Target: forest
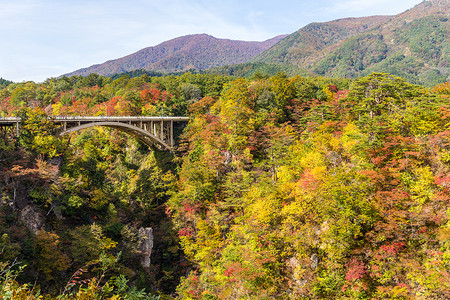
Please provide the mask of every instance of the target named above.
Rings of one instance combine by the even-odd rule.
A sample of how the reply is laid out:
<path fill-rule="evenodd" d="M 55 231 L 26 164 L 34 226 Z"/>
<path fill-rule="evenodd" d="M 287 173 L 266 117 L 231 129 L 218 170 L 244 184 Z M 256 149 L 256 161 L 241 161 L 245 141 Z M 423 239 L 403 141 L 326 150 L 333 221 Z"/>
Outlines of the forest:
<path fill-rule="evenodd" d="M 0 130 L 0 299 L 450 299 L 450 86 L 448 82 L 432 87 L 415 86 L 403 78 L 385 73 L 375 73 L 354 79 L 255 74 L 247 78 L 226 75 L 185 73 L 181 75 L 103 77 L 98 75 L 51 78 L 42 83 L 0 81 L 0 117 L 20 116 L 22 120 L 19 137 L 10 129 Z M 117 116 L 188 116 L 192 119 L 176 136 L 178 147 L 172 152 L 158 150 L 118 131 L 101 127 L 88 129 L 57 138 L 51 116 Z M 151 255 L 140 248 L 140 230 L 151 227 L 153 236 Z M 151 265 L 141 263 L 147 254 Z"/>

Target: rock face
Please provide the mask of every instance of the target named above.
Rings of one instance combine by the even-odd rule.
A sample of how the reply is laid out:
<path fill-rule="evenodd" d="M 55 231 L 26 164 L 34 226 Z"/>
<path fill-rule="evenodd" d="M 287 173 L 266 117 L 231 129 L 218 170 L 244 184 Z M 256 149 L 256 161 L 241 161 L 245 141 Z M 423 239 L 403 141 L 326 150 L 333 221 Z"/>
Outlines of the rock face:
<path fill-rule="evenodd" d="M 24 226 L 34 234 L 37 234 L 39 230 L 43 228 L 45 222 L 43 214 L 31 205 L 26 205 L 20 212 L 20 221 L 23 222 Z"/>
<path fill-rule="evenodd" d="M 292 289 L 291 292 L 294 290 L 297 290 L 301 288 L 305 285 L 307 284 L 308 280 L 304 279 L 302 279 L 301 275 L 300 277 L 298 271 L 299 269 L 303 269 L 302 263 L 294 256 L 289 259 L 286 263 L 290 270 L 288 271 L 292 274 L 291 276 L 290 285 Z"/>
<path fill-rule="evenodd" d="M 318 256 L 314 253 L 315 254 L 312 254 L 310 258 L 311 260 L 311 269 L 315 270 L 318 266 L 319 262 L 319 260 Z"/>
<path fill-rule="evenodd" d="M 148 270 L 150 266 L 151 260 L 150 258 L 153 246 L 153 229 L 149 227 L 150 228 L 143 228 L 143 227 L 139 229 L 139 244 L 138 248 L 142 255 L 140 260 L 142 267 L 146 270 Z"/>

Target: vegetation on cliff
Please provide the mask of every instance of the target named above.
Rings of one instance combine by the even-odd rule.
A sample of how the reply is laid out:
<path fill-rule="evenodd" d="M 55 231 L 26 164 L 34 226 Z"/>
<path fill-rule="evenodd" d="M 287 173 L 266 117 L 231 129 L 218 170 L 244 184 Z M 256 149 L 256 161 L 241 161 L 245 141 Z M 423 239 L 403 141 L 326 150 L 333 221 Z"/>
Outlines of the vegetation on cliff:
<path fill-rule="evenodd" d="M 448 83 L 426 88 L 408 83 L 405 79 L 384 73 L 375 73 L 353 80 L 278 75 L 270 77 L 259 74 L 247 79 L 227 76 L 188 73 L 180 76 L 106 78 L 98 75 L 52 79 L 40 84 L 29 82 L 10 84 L 0 90 L 0 115 L 22 115 L 23 125 L 21 137 L 16 139 L 10 132 L 3 132 L 0 141 L 0 293 L 11 298 L 38 298 L 40 294 L 63 299 L 176 297 L 188 299 L 280 299 L 319 298 L 406 299 L 410 298 L 443 299 L 450 297 L 449 189 L 450 171 L 450 87 Z M 172 154 L 152 149 L 125 135 L 103 128 L 82 131 L 64 139 L 54 137 L 47 115 L 189 115 L 192 119 L 178 138 L 179 148 Z M 146 269 L 140 265 L 138 230 L 152 226 L 155 240 L 151 267 Z"/>

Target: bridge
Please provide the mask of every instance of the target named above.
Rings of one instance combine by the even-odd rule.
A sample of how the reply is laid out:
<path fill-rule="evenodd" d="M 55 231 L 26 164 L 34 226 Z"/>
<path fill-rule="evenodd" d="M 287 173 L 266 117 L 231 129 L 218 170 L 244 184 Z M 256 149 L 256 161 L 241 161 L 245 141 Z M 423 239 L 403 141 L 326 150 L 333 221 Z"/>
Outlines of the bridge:
<path fill-rule="evenodd" d="M 154 145 L 161 149 L 171 150 L 175 147 L 174 134 L 174 127 L 182 123 L 188 122 L 191 118 L 185 117 L 161 116 L 157 117 L 149 116 L 122 116 L 118 117 L 112 116 L 100 116 L 96 117 L 88 116 L 56 116 L 48 118 L 57 125 L 56 133 L 61 136 L 80 130 L 97 126 L 102 126 L 116 129 L 135 137 L 148 145 Z M 19 136 L 20 130 L 21 117 L 8 117 L 6 118 L 0 118 L 0 130 L 4 130 L 13 129 Z"/>

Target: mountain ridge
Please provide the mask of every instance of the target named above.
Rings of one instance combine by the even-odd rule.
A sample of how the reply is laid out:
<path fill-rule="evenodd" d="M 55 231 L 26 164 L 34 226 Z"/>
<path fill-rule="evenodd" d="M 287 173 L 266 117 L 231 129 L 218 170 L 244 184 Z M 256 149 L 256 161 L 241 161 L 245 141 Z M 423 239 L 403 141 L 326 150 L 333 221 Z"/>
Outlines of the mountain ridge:
<path fill-rule="evenodd" d="M 369 16 L 371 17 L 349 18 L 344 18 L 326 22 L 314 22 L 307 25 L 280 41 L 275 49 L 274 47 L 252 59 L 253 62 L 264 61 L 264 58 L 273 56 L 274 62 L 290 62 L 289 56 L 292 59 L 302 58 L 313 53 L 316 55 L 327 48 L 333 46 L 349 37 L 360 33 L 380 24 L 392 16 Z M 276 53 L 277 49 L 280 53 Z"/>
<path fill-rule="evenodd" d="M 252 57 L 266 50 L 278 42 L 287 35 L 280 35 L 262 42 L 250 41 L 242 41 L 227 39 L 220 39 L 207 34 L 193 34 L 175 38 L 151 47 L 144 48 L 136 52 L 120 58 L 106 61 L 106 62 L 77 70 L 73 72 L 65 74 L 65 76 L 80 75 L 88 75 L 91 73 L 96 73 L 100 75 L 112 75 L 112 74 L 142 69 L 149 71 L 168 72 L 178 72 L 193 69 L 201 70 L 228 64 L 236 64 L 246 62 Z"/>
<path fill-rule="evenodd" d="M 177 73 L 191 70 L 213 72 L 232 75 L 236 74 L 249 75 L 268 72 L 272 75 L 274 71 L 284 70 L 290 74 L 309 74 L 319 76 L 353 78 L 367 75 L 373 72 L 388 72 L 405 78 L 414 83 L 433 85 L 449 80 L 450 51 L 448 18 L 450 17 L 449 0 L 427 0 L 397 15 L 389 16 L 382 15 L 354 18 L 344 18 L 331 21 L 310 23 L 291 34 L 278 36 L 263 42 L 250 42 L 216 38 L 206 34 L 193 34 L 172 39 L 155 46 L 145 48 L 127 56 L 75 71 L 66 75 L 86 75 L 93 73 L 106 76 L 138 70 L 165 73 Z"/>
<path fill-rule="evenodd" d="M 270 49 L 253 58 L 250 62 L 257 63 L 279 63 L 289 65 L 294 65 L 299 68 L 308 70 L 317 75 L 333 77 L 348 77 L 353 78 L 367 75 L 373 72 L 387 72 L 407 78 L 410 82 L 432 85 L 448 80 L 450 62 L 449 58 L 450 50 L 448 39 L 449 33 L 448 19 L 449 15 L 449 1 L 443 0 L 425 1 L 402 13 L 392 16 L 380 16 L 377 20 L 373 17 L 352 19 L 344 19 L 321 23 L 311 23 L 292 34 Z M 330 27 L 338 40 L 334 43 L 326 43 L 327 36 L 322 34 L 322 39 L 317 39 L 314 32 L 328 32 Z M 363 30 L 351 30 L 345 34 L 340 34 L 343 29 L 358 29 L 358 24 L 371 23 Z M 307 50 L 314 46 L 315 53 Z"/>

